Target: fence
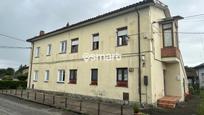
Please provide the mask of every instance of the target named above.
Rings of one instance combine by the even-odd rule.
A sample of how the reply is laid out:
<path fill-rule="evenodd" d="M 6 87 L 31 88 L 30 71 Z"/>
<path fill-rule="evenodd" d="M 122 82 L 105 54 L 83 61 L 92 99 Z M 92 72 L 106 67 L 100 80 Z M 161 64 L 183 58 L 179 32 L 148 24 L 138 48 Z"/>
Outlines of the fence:
<path fill-rule="evenodd" d="M 28 90 L 16 89 L 12 90 L 8 89 L 10 90 L 0 90 L 0 93 L 13 96 L 38 103 L 47 105 L 58 108 L 65 109 L 73 111 L 82 113 L 86 113 L 90 115 L 133 115 L 133 112 L 132 107 L 131 107 L 127 105 L 123 105 L 110 103 L 106 103 L 98 101 L 99 102 L 87 100 L 72 99 L 69 97 L 63 94 L 61 94 L 51 93 L 33 90 Z"/>

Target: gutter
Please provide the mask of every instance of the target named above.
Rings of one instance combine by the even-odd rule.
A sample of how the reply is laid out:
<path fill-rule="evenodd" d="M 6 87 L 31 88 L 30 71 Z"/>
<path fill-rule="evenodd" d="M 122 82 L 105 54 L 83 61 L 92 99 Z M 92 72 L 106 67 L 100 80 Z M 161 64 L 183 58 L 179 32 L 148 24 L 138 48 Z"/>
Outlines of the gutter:
<path fill-rule="evenodd" d="M 141 39 L 140 24 L 140 14 L 138 9 L 136 7 L 136 11 L 138 18 L 137 22 L 138 20 L 138 29 L 137 27 L 138 31 L 138 57 L 139 55 L 138 60 L 138 68 L 139 66 L 138 71 L 138 86 L 139 98 L 139 102 L 141 106 L 142 104 L 141 89 L 141 40 L 139 39 Z"/>
<path fill-rule="evenodd" d="M 32 46 L 31 57 L 30 66 L 30 70 L 29 74 L 30 72 L 29 77 L 29 81 L 28 88 L 31 88 L 31 83 L 32 69 L 33 58 L 34 46 L 34 42 L 32 42 Z"/>

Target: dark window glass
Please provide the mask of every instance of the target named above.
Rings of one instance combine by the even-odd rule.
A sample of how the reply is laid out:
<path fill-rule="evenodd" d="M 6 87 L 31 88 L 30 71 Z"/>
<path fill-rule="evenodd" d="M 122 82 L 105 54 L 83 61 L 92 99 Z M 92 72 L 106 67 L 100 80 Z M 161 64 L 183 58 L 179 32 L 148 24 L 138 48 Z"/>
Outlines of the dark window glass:
<path fill-rule="evenodd" d="M 127 87 L 128 85 L 128 69 L 126 68 L 117 68 L 117 86 L 123 87 Z"/>
<path fill-rule="evenodd" d="M 94 34 L 93 36 L 93 40 L 92 49 L 95 50 L 99 49 L 99 34 Z"/>
<path fill-rule="evenodd" d="M 128 69 L 126 68 L 117 68 L 117 81 L 128 81 Z"/>
<path fill-rule="evenodd" d="M 75 68 L 74 70 L 70 70 L 70 79 L 69 77 L 70 83 L 76 83 L 77 79 L 77 70 Z"/>
<path fill-rule="evenodd" d="M 78 38 L 76 39 L 71 40 L 71 53 L 75 53 L 78 52 L 78 46 L 79 42 Z"/>
<path fill-rule="evenodd" d="M 125 28 L 121 28 L 117 30 L 117 46 L 129 45 L 128 44 L 128 34 L 127 27 L 123 27 Z"/>

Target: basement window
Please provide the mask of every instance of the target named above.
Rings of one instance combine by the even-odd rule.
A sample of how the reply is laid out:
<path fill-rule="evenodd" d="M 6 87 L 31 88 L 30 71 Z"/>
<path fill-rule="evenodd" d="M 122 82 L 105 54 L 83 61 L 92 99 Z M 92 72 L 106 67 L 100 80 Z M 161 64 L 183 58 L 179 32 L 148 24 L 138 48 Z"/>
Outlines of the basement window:
<path fill-rule="evenodd" d="M 128 45 L 128 34 L 127 27 L 125 27 L 117 29 L 117 46 L 121 46 Z"/>
<path fill-rule="evenodd" d="M 128 87 L 128 68 L 117 68 L 117 86 L 120 87 Z"/>

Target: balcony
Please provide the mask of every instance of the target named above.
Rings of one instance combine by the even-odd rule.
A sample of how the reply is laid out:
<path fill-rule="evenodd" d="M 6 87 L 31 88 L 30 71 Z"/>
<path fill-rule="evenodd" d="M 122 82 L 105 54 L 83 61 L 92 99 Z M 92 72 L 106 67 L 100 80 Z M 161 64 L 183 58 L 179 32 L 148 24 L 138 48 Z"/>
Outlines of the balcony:
<path fill-rule="evenodd" d="M 167 48 L 162 48 L 161 51 L 161 57 L 163 62 L 172 63 L 179 62 L 180 56 L 180 50 L 178 48 L 174 47 L 169 47 Z"/>

